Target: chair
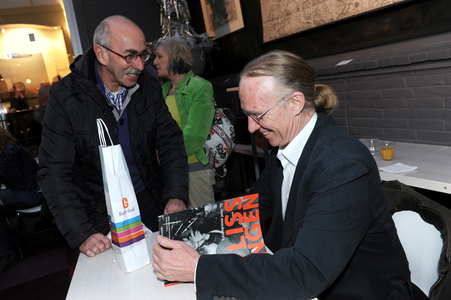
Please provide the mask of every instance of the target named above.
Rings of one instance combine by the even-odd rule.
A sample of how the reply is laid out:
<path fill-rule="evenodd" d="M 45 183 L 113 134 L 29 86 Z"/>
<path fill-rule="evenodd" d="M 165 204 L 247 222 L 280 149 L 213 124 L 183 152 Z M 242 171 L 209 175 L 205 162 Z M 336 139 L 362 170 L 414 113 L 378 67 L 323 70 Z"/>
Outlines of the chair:
<path fill-rule="evenodd" d="M 441 233 L 432 225 L 424 221 L 419 214 L 413 211 L 400 211 L 392 215 L 394 220 L 398 235 L 408 260 L 411 273 L 411 281 L 415 284 L 428 296 L 431 287 L 439 279 L 439 264 L 440 256 L 443 246 L 443 241 L 441 237 Z"/>
<path fill-rule="evenodd" d="M 29 236 L 32 234 L 28 232 L 23 217 L 24 214 L 33 214 L 40 213 L 41 211 L 42 204 L 39 205 L 25 209 L 18 209 L 16 210 L 16 214 L 18 222 L 18 236 L 14 235 L 14 233 L 11 228 L 8 218 L 6 218 L 7 224 L 9 226 L 12 233 L 20 254 L 20 258 L 22 261 L 23 257 L 23 240 L 25 236 Z"/>
<path fill-rule="evenodd" d="M 29 208 L 25 209 L 17 209 L 16 212 L 18 218 L 19 224 L 19 228 L 21 232 L 27 232 L 25 224 L 23 220 L 23 214 L 31 214 L 40 213 L 41 211 L 42 204 Z"/>
<path fill-rule="evenodd" d="M 412 282 L 416 284 L 430 299 L 437 300 L 447 300 L 451 294 L 451 276 L 449 272 L 451 261 L 450 253 L 451 249 L 451 211 L 407 186 L 397 181 L 389 181 L 382 184 L 383 190 L 389 201 L 389 206 L 393 216 L 399 237 L 408 259 Z"/>

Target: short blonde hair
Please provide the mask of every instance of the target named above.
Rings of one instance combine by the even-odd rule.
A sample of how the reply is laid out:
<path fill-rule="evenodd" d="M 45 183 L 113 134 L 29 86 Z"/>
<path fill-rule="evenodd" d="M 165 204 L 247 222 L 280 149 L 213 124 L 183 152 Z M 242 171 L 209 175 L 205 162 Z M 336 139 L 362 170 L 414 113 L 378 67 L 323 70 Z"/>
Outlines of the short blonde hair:
<path fill-rule="evenodd" d="M 161 47 L 168 55 L 169 59 L 168 64 L 168 70 L 167 70 L 169 74 L 185 74 L 192 70 L 193 63 L 193 59 L 189 45 L 185 41 L 180 38 L 174 37 L 170 37 L 161 40 L 156 43 L 154 47 L 154 51 Z"/>

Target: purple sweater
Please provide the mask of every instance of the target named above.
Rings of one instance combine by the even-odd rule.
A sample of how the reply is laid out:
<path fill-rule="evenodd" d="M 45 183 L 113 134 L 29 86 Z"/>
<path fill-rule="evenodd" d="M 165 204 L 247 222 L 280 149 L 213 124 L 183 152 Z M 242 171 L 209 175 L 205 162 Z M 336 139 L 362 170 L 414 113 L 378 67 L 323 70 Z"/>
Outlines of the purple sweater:
<path fill-rule="evenodd" d="M 134 188 L 136 194 L 137 194 L 145 189 L 145 185 L 141 178 L 135 161 L 133 155 L 130 143 L 129 129 L 128 122 L 127 107 L 125 107 L 122 114 L 120 118 L 117 122 L 118 126 L 119 144 L 121 145 L 129 171 L 130 175 Z M 95 72 L 97 81 L 97 85 L 96 85 L 104 96 L 106 101 L 110 103 L 108 99 L 105 95 L 105 89 L 103 81 L 100 75 L 97 70 L 97 59 L 95 62 Z M 124 97 L 127 95 L 128 91 L 127 90 Z"/>

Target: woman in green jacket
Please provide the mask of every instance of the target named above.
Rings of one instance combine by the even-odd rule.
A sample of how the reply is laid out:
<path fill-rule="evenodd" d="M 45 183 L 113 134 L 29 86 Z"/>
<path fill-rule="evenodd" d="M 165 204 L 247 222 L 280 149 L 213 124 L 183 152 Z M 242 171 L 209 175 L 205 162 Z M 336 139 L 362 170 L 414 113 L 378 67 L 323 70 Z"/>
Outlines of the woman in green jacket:
<path fill-rule="evenodd" d="M 194 207 L 214 202 L 214 194 L 215 174 L 209 163 L 202 146 L 206 140 L 213 120 L 215 110 L 213 102 L 213 92 L 212 85 L 204 79 L 194 75 L 192 68 L 193 60 L 189 46 L 181 38 L 171 37 L 157 42 L 154 47 L 156 57 L 154 62 L 159 76 L 169 80 L 163 86 L 163 93 L 170 112 L 183 131 L 185 147 L 188 158 L 189 170 L 189 197 L 190 203 Z"/>

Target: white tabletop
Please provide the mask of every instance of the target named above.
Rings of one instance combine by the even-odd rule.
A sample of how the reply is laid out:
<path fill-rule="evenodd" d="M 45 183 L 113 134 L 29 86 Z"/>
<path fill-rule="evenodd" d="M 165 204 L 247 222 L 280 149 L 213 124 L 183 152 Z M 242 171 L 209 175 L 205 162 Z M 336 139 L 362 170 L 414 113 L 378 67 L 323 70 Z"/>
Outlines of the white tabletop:
<path fill-rule="evenodd" d="M 420 188 L 451 194 L 451 149 L 447 146 L 431 145 L 397 142 L 394 159 L 387 161 L 382 160 L 380 155 L 375 157 L 378 167 L 385 167 L 399 162 L 411 166 L 418 166 L 416 170 L 397 174 L 380 171 L 381 180 L 386 181 L 397 180 L 407 185 Z"/>
<path fill-rule="evenodd" d="M 374 158 L 379 167 L 385 167 L 400 162 L 407 165 L 414 166 L 418 166 L 417 170 L 395 174 L 382 171 L 380 171 L 381 180 L 386 181 L 397 180 L 407 185 L 420 188 L 451 194 L 451 148 L 447 146 L 397 142 L 394 159 L 387 161 L 382 160 L 380 154 Z M 236 144 L 234 150 L 235 152 L 247 155 L 252 155 L 252 150 L 251 145 L 246 145 Z M 258 156 L 263 158 L 263 149 L 257 147 Z"/>
<path fill-rule="evenodd" d="M 235 144 L 234 148 L 233 149 L 234 152 L 238 153 L 252 156 L 253 154 L 252 149 L 252 145 L 242 144 Z M 259 147 L 256 147 L 257 152 L 257 156 L 261 158 L 264 158 L 264 149 Z M 270 153 L 270 150 L 269 151 Z"/>
<path fill-rule="evenodd" d="M 157 233 L 146 235 L 146 241 L 148 246 L 151 263 L 136 271 L 126 274 L 113 262 L 113 251 L 110 249 L 92 258 L 88 257 L 84 254 L 80 254 L 66 299 L 83 300 L 115 300 L 154 299 L 163 300 L 196 299 L 193 283 L 186 283 L 165 287 L 163 281 L 158 279 L 152 266 L 153 261 L 152 256 L 152 248 L 156 243 L 156 237 Z"/>

